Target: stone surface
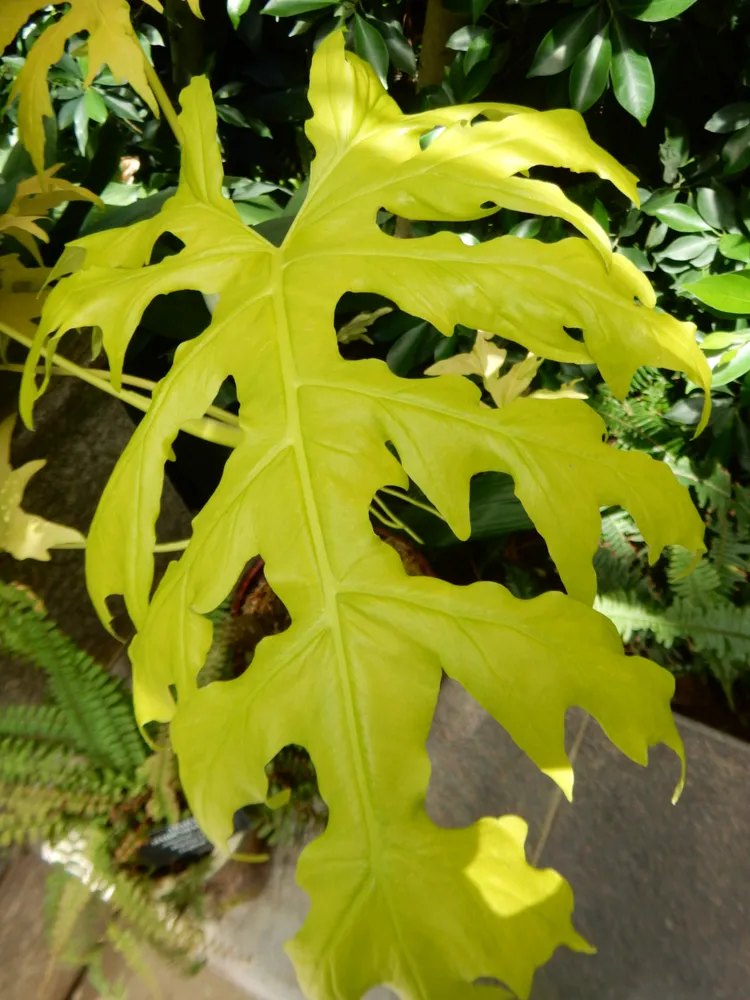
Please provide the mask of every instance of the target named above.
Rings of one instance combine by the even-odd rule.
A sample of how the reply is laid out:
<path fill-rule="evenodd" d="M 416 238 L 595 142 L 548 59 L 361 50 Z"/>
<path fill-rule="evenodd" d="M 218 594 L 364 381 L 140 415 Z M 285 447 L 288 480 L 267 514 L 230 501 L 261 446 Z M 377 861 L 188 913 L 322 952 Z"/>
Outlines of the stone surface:
<path fill-rule="evenodd" d="M 43 918 L 44 886 L 48 868 L 37 856 L 29 854 L 11 864 L 0 881 L 0 997 L 4 1000 L 66 1000 L 80 973 L 79 969 L 59 965 L 49 966 L 50 957 L 44 935 Z"/>
<path fill-rule="evenodd" d="M 574 808 L 562 803 L 540 859 L 569 878 L 577 897 L 576 926 L 599 950 L 593 958 L 560 950 L 538 974 L 531 1000 L 746 1000 L 750 991 L 750 746 L 687 721 L 680 722 L 688 759 L 688 783 L 677 806 L 669 803 L 680 770 L 673 754 L 661 747 L 653 751 L 650 767 L 644 770 L 623 757 L 604 737 L 596 723 L 590 725 L 580 751 Z"/>
<path fill-rule="evenodd" d="M 144 949 L 143 956 L 154 986 L 160 990 L 160 1000 L 259 1000 L 207 966 L 194 976 L 181 976 L 171 965 L 149 949 Z M 111 950 L 104 957 L 105 973 L 112 984 L 120 979 L 125 983 L 127 1000 L 154 1000 L 154 994 L 148 984 L 125 965 L 121 957 Z M 86 980 L 81 983 L 72 993 L 69 1000 L 108 1000 Z M 48 1000 L 44 997 L 38 1000 Z"/>

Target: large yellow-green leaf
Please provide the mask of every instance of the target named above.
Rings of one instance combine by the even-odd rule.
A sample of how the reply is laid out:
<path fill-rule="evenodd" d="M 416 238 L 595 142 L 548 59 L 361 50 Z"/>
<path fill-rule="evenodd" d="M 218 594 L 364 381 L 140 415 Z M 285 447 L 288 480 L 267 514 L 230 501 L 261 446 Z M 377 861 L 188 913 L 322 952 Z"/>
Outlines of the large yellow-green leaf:
<path fill-rule="evenodd" d="M 67 40 L 78 33 L 88 32 L 88 73 L 83 85 L 89 84 L 106 64 L 118 82 L 128 82 L 158 117 L 159 111 L 157 103 L 146 76 L 143 52 L 131 23 L 131 10 L 128 0 L 50 0 L 51 5 L 69 4 L 69 8 L 60 20 L 48 26 L 34 44 L 14 83 L 10 100 L 20 96 L 19 123 L 21 137 L 39 174 L 44 171 L 44 117 L 53 115 L 47 79 L 48 70 L 63 56 Z M 0 52 L 10 45 L 17 33 L 35 12 L 46 5 L 40 0 L 0 0 Z M 199 0 L 187 0 L 195 16 L 201 16 Z M 160 0 L 145 0 L 156 10 L 162 11 Z"/>
<path fill-rule="evenodd" d="M 304 989 L 313 1000 L 358 1000 L 371 985 L 385 981 L 407 1000 L 450 1000 L 484 994 L 474 979 L 492 975 L 525 997 L 534 971 L 561 944 L 585 948 L 570 925 L 571 891 L 556 873 L 534 871 L 524 860 L 522 821 L 489 819 L 462 831 L 440 831 L 423 814 L 429 768 L 424 746 L 443 670 L 460 681 L 506 728 L 535 763 L 570 795 L 573 777 L 563 744 L 565 711 L 578 704 L 597 718 L 618 748 L 642 764 L 655 742 L 682 750 L 669 710 L 673 680 L 653 663 L 624 655 L 613 626 L 591 608 L 600 506 L 621 503 L 634 515 L 655 559 L 667 543 L 700 550 L 703 524 L 668 468 L 648 457 L 605 446 L 601 420 L 581 400 L 520 398 L 498 410 L 482 406 L 478 389 L 459 375 L 400 380 L 379 360 L 343 361 L 333 323 L 335 304 L 345 291 L 378 291 L 450 335 L 456 322 L 513 338 L 544 358 L 598 363 L 617 392 L 625 393 L 633 370 L 644 363 L 684 369 L 703 386 L 710 376 L 690 326 L 655 311 L 649 283 L 552 189 L 541 189 L 514 175 L 539 163 L 597 172 L 632 194 L 633 178 L 593 144 L 576 112 L 537 112 L 501 105 L 449 108 L 404 117 L 370 70 L 335 34 L 321 44 L 313 62 L 308 133 L 316 152 L 307 200 L 280 248 L 246 228 L 221 190 L 223 177 L 209 84 L 198 78 L 182 94 L 183 163 L 178 191 L 156 218 L 73 243 L 45 309 L 21 395 L 26 420 L 39 391 L 31 372 L 51 339 L 76 326 L 99 326 L 116 378 L 141 313 L 155 296 L 186 287 L 219 297 L 211 325 L 180 348 L 105 490 L 86 546 L 90 592 L 105 621 L 108 595 L 123 594 L 139 632 L 132 648 L 136 710 L 141 723 L 170 720 L 181 776 L 195 814 L 216 843 L 226 842 L 237 807 L 266 797 L 265 763 L 287 743 L 304 744 L 311 752 L 331 817 L 326 833 L 301 858 L 298 878 L 311 897 L 310 916 L 290 948 Z M 545 539 L 568 591 L 522 602 L 494 583 L 457 589 L 441 581 L 407 577 L 395 553 L 373 534 L 367 512 L 376 490 L 414 480 L 462 538 L 469 534 L 469 480 L 485 469 L 509 472 L 524 505 Z M 185 423 L 202 416 L 228 375 L 236 381 L 242 435 L 213 497 L 194 520 L 192 541 L 152 595 L 154 527 L 171 443 Z M 263 641 L 245 675 L 198 689 L 197 678 L 212 641 L 208 614 L 229 594 L 249 557 L 263 555 L 269 581 L 291 614 L 289 631 Z M 523 196 L 564 214 L 589 236 L 547 245 L 506 236 L 471 248 L 449 234 L 401 242 L 375 226 L 381 206 L 413 218 L 471 218 Z M 181 253 L 149 266 L 154 242 L 168 230 L 185 244 Z M 436 126 L 446 129 L 423 152 L 419 139 Z M 581 328 L 583 344 L 565 330 Z"/>
<path fill-rule="evenodd" d="M 29 558 L 44 561 L 50 561 L 49 549 L 55 546 L 84 543 L 84 538 L 78 531 L 25 512 L 21 507 L 24 492 L 31 478 L 47 464 L 44 460 L 32 461 L 14 470 L 10 463 L 10 446 L 16 416 L 11 416 L 0 423 L 0 552 L 6 551 L 15 558 L 21 560 Z"/>

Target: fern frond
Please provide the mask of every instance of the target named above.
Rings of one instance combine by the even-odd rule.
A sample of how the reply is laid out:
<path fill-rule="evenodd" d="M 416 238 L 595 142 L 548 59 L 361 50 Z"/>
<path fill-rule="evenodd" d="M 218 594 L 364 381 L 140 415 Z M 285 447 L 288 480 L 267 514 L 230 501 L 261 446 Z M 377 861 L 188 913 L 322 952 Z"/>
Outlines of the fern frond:
<path fill-rule="evenodd" d="M 92 896 L 88 887 L 79 879 L 67 872 L 62 865 L 55 865 L 46 880 L 44 905 L 45 915 L 45 929 L 49 947 L 51 964 L 70 959 L 70 953 L 78 927 L 85 910 L 92 902 Z M 76 959 L 87 951 L 81 948 L 79 943 L 76 949 Z"/>
<path fill-rule="evenodd" d="M 198 686 L 205 686 L 216 681 L 229 679 L 232 675 L 232 655 L 234 644 L 234 630 L 235 620 L 231 613 L 232 601 L 228 599 L 207 616 L 213 627 L 212 643 L 208 654 L 197 680 Z"/>
<path fill-rule="evenodd" d="M 6 584 L 0 584 L 0 646 L 12 654 L 28 660 L 45 671 L 48 676 L 51 696 L 65 717 L 71 737 L 80 751 L 85 753 L 91 762 L 125 773 L 134 771 L 145 759 L 146 748 L 134 721 L 130 697 L 121 685 L 70 640 L 61 634 L 27 593 Z"/>
<path fill-rule="evenodd" d="M 130 790 L 132 779 L 115 772 L 96 769 L 81 755 L 71 748 L 59 745 L 38 743 L 28 739 L 8 737 L 0 741 L 0 781 L 9 784 L 22 785 L 28 789 L 45 788 L 107 796 L 112 801 L 119 801 Z"/>
<path fill-rule="evenodd" d="M 735 528 L 724 518 L 719 524 L 717 532 L 712 540 L 710 548 L 710 559 L 720 578 L 719 593 L 729 598 L 737 585 L 746 581 L 750 570 L 750 542 L 741 540 Z"/>
<path fill-rule="evenodd" d="M 705 558 L 694 564 L 694 555 L 674 545 L 670 551 L 667 572 L 669 583 L 676 598 L 699 605 L 711 602 L 721 586 L 721 578 L 715 566 Z"/>
<path fill-rule="evenodd" d="M 176 824 L 180 818 L 180 809 L 177 794 L 179 783 L 176 759 L 171 747 L 165 747 L 148 757 L 139 770 L 152 793 L 147 808 L 148 816 L 155 821 L 164 821 L 170 824 Z"/>
<path fill-rule="evenodd" d="M 692 461 L 686 456 L 673 460 L 668 460 L 669 464 L 679 481 L 693 490 L 699 506 L 708 512 L 714 514 L 718 517 L 725 517 L 735 495 L 729 472 L 719 465 L 714 466 L 710 473 L 703 475 L 693 467 Z"/>
<path fill-rule="evenodd" d="M 600 386 L 590 403 L 604 420 L 611 435 L 616 438 L 619 448 L 634 449 L 657 455 L 667 454 L 679 455 L 685 447 L 686 435 L 663 416 L 669 406 L 665 393 L 670 384 L 660 375 L 661 382 L 654 382 L 642 397 L 632 396 L 623 401 L 617 400 L 606 385 Z"/>
<path fill-rule="evenodd" d="M 153 1000 L 163 1000 L 164 995 L 157 978 L 150 964 L 141 944 L 132 932 L 114 921 L 110 921 L 106 929 L 106 936 L 114 948 L 123 958 L 129 967 L 146 987 Z"/>
<path fill-rule="evenodd" d="M 594 557 L 594 566 L 597 576 L 599 593 L 607 593 L 620 590 L 629 590 L 635 587 L 642 578 L 642 569 L 646 556 L 642 537 L 629 514 L 623 510 L 615 509 L 602 515 L 602 533 L 599 547 Z"/>
<path fill-rule="evenodd" d="M 16 737 L 58 744 L 72 743 L 73 739 L 64 714 L 60 708 L 45 705 L 37 706 L 18 705 L 0 708 L 0 737 Z"/>
<path fill-rule="evenodd" d="M 750 663 L 750 607 L 737 607 L 727 600 L 717 597 L 709 604 L 703 606 L 678 598 L 667 609 L 657 608 L 643 603 L 636 594 L 621 593 L 601 596 L 596 599 L 595 608 L 613 621 L 624 641 L 628 641 L 636 634 L 650 633 L 667 649 L 678 639 L 688 640 L 696 652 L 746 664 Z"/>
<path fill-rule="evenodd" d="M 639 595 L 631 592 L 619 592 L 597 596 L 594 607 L 614 623 L 624 642 L 630 642 L 634 636 L 650 633 L 663 645 L 669 648 L 680 635 L 680 628 L 669 621 L 666 609 L 655 607 L 643 601 Z"/>

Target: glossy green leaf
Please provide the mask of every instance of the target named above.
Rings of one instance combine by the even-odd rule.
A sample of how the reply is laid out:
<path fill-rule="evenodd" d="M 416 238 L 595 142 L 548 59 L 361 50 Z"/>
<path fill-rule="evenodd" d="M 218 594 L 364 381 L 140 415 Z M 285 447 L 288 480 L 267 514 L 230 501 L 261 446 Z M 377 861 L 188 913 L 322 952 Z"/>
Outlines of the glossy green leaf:
<path fill-rule="evenodd" d="M 712 187 L 702 187 L 698 189 L 696 201 L 698 212 L 715 229 L 726 231 L 730 231 L 737 227 L 737 220 L 734 197 L 728 188 L 722 185 L 716 184 Z"/>
<path fill-rule="evenodd" d="M 577 58 L 572 68 L 569 86 L 570 105 L 583 114 L 599 100 L 606 87 L 610 71 L 612 50 L 608 24 L 596 33 L 584 50 Z"/>
<path fill-rule="evenodd" d="M 383 35 L 392 65 L 398 70 L 407 74 L 411 77 L 415 77 L 417 73 L 417 67 L 415 54 L 411 45 L 404 35 L 402 27 L 398 21 L 376 21 L 376 26 Z"/>
<path fill-rule="evenodd" d="M 618 18 L 612 18 L 612 82 L 616 98 L 623 108 L 636 118 L 644 126 L 654 105 L 655 87 L 653 71 L 650 61 L 640 46 Z"/>
<path fill-rule="evenodd" d="M 707 335 L 701 342 L 701 349 L 711 351 L 719 350 L 724 351 L 733 346 L 746 343 L 750 340 L 750 328 L 745 327 L 739 330 L 726 332 L 715 332 Z"/>
<path fill-rule="evenodd" d="M 280 17 L 292 16 L 298 14 L 319 10 L 336 5 L 337 0 L 269 0 L 262 9 L 260 13 L 269 14 Z"/>
<path fill-rule="evenodd" d="M 550 30 L 539 45 L 528 73 L 529 77 L 557 74 L 570 66 L 586 46 L 596 30 L 599 14 L 598 5 L 594 4 L 563 19 Z"/>
<path fill-rule="evenodd" d="M 689 286 L 690 293 L 700 301 L 713 308 L 722 312 L 741 314 L 750 314 L 750 269 L 729 274 L 708 276 Z"/>
<path fill-rule="evenodd" d="M 608 447 L 603 422 L 583 400 L 520 398 L 497 410 L 483 405 L 478 387 L 458 374 L 403 380 L 378 360 L 346 361 L 340 355 L 332 317 L 345 292 L 374 292 L 450 337 L 458 325 L 513 339 L 543 357 L 597 365 L 620 396 L 641 364 L 684 369 L 707 390 L 711 375 L 692 326 L 655 310 L 653 288 L 551 185 L 536 187 L 523 173 L 540 164 L 611 177 L 628 196 L 635 194 L 633 177 L 593 143 L 576 111 L 534 112 L 505 105 L 450 106 L 404 116 L 364 60 L 345 50 L 341 32 L 321 43 L 313 58 L 307 135 L 315 151 L 307 197 L 280 247 L 245 227 L 222 192 L 224 180 L 209 82 L 198 76 L 181 95 L 184 146 L 178 192 L 151 221 L 77 241 L 70 249 L 80 267 L 51 290 L 21 392 L 25 416 L 39 391 L 33 374 L 50 339 L 80 326 L 99 326 L 117 386 L 126 349 L 150 301 L 186 287 L 218 298 L 206 331 L 181 345 L 104 491 L 87 543 L 89 588 L 100 614 L 112 593 L 123 593 L 138 633 L 132 648 L 137 718 L 168 721 L 190 807 L 214 843 L 225 846 L 238 807 L 267 798 L 266 762 L 290 742 L 309 749 L 331 817 L 325 831 L 300 856 L 297 880 L 311 902 L 305 924 L 288 947 L 304 993 L 313 1000 L 353 1000 L 383 982 L 405 1000 L 472 1000 L 477 977 L 496 977 L 520 997 L 528 996 L 534 971 L 560 944 L 586 949 L 570 922 L 572 894 L 559 874 L 532 868 L 524 858 L 525 823 L 508 816 L 449 831 L 432 824 L 424 808 L 430 769 L 425 746 L 444 670 L 501 722 L 529 758 L 570 794 L 573 774 L 565 749 L 565 713 L 572 704 L 592 713 L 619 748 L 642 764 L 656 741 L 682 751 L 669 707 L 675 681 L 652 661 L 624 655 L 613 626 L 590 607 L 597 587 L 592 561 L 600 537 L 600 507 L 618 503 L 632 512 L 655 560 L 666 543 L 701 550 L 703 523 L 669 468 L 643 454 Z M 373 495 L 384 486 L 415 483 L 461 539 L 469 533 L 470 480 L 486 470 L 510 474 L 519 500 L 541 533 L 568 591 L 521 602 L 493 582 L 458 588 L 436 578 L 407 576 L 395 551 L 376 537 L 368 515 Z M 240 425 L 210 431 L 235 446 L 216 492 L 194 519 L 190 544 L 152 593 L 155 529 L 170 446 L 183 426 L 201 418 L 229 376 L 236 382 Z M 251 667 L 235 680 L 197 685 L 211 641 L 209 614 L 232 590 L 249 557 L 264 555 L 267 580 L 289 611 L 292 626 L 258 645 Z M 410 241 L 387 236 L 375 223 L 379 208 L 406 218 L 461 223 L 484 217 L 486 200 L 556 203 L 594 236 L 547 244 L 505 236 L 468 246 L 450 230 Z M 183 243 L 180 253 L 151 265 L 152 248 L 166 231 Z M 419 139 L 438 125 L 445 129 L 423 150 Z"/>
<path fill-rule="evenodd" d="M 750 125 L 750 102 L 738 102 L 724 106 L 711 117 L 705 125 L 705 129 L 714 133 L 727 133 L 736 131 Z"/>
<path fill-rule="evenodd" d="M 491 56 L 493 39 L 491 31 L 486 30 L 472 39 L 466 51 L 463 67 L 464 71 L 467 75 L 471 73 L 472 69 L 489 58 Z M 492 67 L 489 72 L 492 73 Z"/>
<path fill-rule="evenodd" d="M 672 230 L 683 233 L 690 233 L 712 230 L 710 224 L 703 219 L 693 207 L 683 203 L 675 203 L 656 209 L 653 213 L 660 221 L 665 223 Z"/>
<path fill-rule="evenodd" d="M 656 255 L 659 259 L 663 258 L 679 261 L 690 261 L 704 253 L 710 246 L 716 246 L 717 242 L 715 238 L 702 235 L 690 235 L 681 237 L 673 241 Z"/>
<path fill-rule="evenodd" d="M 88 118 L 100 124 L 106 121 L 108 114 L 108 110 L 101 95 L 92 87 L 88 87 L 85 92 L 85 102 Z"/>
<path fill-rule="evenodd" d="M 750 124 L 736 132 L 724 145 L 722 152 L 722 157 L 724 164 L 724 170 L 726 174 L 736 174 L 746 169 L 750 164 Z"/>
<path fill-rule="evenodd" d="M 235 30 L 239 27 L 240 20 L 250 7 L 251 0 L 227 0 L 227 12 Z"/>
<path fill-rule="evenodd" d="M 720 252 L 725 258 L 742 262 L 750 262 L 750 242 L 747 238 L 740 234 L 731 234 L 727 233 L 721 237 L 718 248 Z"/>
<path fill-rule="evenodd" d="M 354 28 L 354 43 L 357 54 L 371 65 L 383 86 L 387 88 L 387 78 L 389 62 L 389 56 L 387 47 L 382 35 L 373 25 L 359 14 L 355 13 L 353 18 Z"/>
<path fill-rule="evenodd" d="M 744 343 L 734 351 L 729 352 L 730 356 L 726 362 L 723 361 L 712 370 L 712 388 L 726 385 L 744 376 L 750 369 L 750 343 Z"/>
<path fill-rule="evenodd" d="M 617 9 L 628 16 L 647 22 L 658 22 L 668 20 L 676 17 L 695 4 L 698 0 L 617 0 Z"/>

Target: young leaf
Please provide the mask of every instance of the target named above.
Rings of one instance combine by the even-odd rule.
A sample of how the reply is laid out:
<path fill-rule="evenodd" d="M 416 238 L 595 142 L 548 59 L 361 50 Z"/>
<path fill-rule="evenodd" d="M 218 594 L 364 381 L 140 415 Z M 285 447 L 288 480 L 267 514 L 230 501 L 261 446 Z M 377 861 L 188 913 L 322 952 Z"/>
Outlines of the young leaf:
<path fill-rule="evenodd" d="M 21 507 L 24 492 L 31 478 L 47 464 L 44 460 L 32 461 L 14 471 L 10 464 L 10 445 L 16 417 L 12 415 L 0 424 L 0 552 L 6 551 L 17 560 L 31 559 L 50 561 L 50 548 L 71 543 L 81 543 L 85 540 L 78 531 L 27 513 Z"/>
<path fill-rule="evenodd" d="M 629 34 L 622 22 L 617 18 L 613 18 L 612 25 L 613 36 L 612 79 L 615 95 L 621 106 L 638 120 L 644 126 L 653 106 L 655 91 L 653 71 L 650 61 L 641 48 Z"/>
<path fill-rule="evenodd" d="M 572 68 L 569 87 L 570 104 L 582 114 L 599 100 L 606 86 L 610 71 L 612 50 L 608 23 L 595 35 L 584 50 L 577 58 Z"/>
<path fill-rule="evenodd" d="M 528 73 L 529 77 L 557 74 L 570 66 L 588 43 L 596 29 L 599 13 L 598 5 L 594 4 L 563 19 L 550 30 L 539 45 Z"/>
<path fill-rule="evenodd" d="M 691 285 L 689 290 L 691 295 L 712 308 L 727 313 L 750 314 L 750 269 L 729 274 L 708 276 Z"/>
<path fill-rule="evenodd" d="M 377 29 L 359 14 L 354 13 L 354 43 L 357 54 L 371 65 L 383 86 L 387 88 L 387 77 L 389 62 L 389 56 L 385 41 Z"/>
<path fill-rule="evenodd" d="M 620 11 L 628 16 L 647 22 L 658 22 L 668 20 L 678 16 L 694 4 L 697 0 L 618 0 L 617 6 Z"/>
<path fill-rule="evenodd" d="M 44 117 L 54 115 L 46 81 L 48 70 L 62 57 L 67 39 L 81 32 L 88 32 L 88 69 L 84 85 L 91 83 L 103 65 L 107 65 L 118 83 L 128 82 L 158 117 L 158 105 L 146 78 L 144 54 L 130 21 L 130 7 L 126 0 L 69 0 L 70 7 L 60 20 L 49 25 L 35 42 L 13 84 L 10 101 L 20 96 L 18 120 L 22 140 L 39 174 L 44 171 Z M 0 51 L 7 47 L 17 33 L 40 5 L 39 0 L 3 0 L 0 16 Z M 80 148 L 87 131 L 88 114 L 85 129 L 82 118 L 76 117 L 76 133 Z M 189 0 L 194 13 L 198 13 L 197 0 Z M 153 6 L 158 6 L 155 0 L 150 0 Z"/>
<path fill-rule="evenodd" d="M 154 219 L 76 242 L 80 269 L 53 289 L 29 363 L 36 366 L 47 339 L 75 326 L 100 326 L 116 384 L 126 348 L 148 303 L 157 295 L 188 287 L 219 297 L 209 328 L 180 347 L 103 495 L 88 542 L 89 588 L 101 614 L 111 593 L 123 593 L 139 630 L 132 652 L 138 718 L 168 720 L 191 808 L 214 843 L 226 843 L 237 807 L 267 797 L 266 761 L 292 742 L 310 750 L 330 814 L 328 828 L 302 855 L 297 878 L 311 900 L 310 914 L 290 948 L 304 993 L 313 998 L 358 997 L 385 981 L 406 1000 L 471 997 L 477 976 L 496 976 L 518 995 L 528 995 L 533 970 L 561 943 L 586 948 L 570 925 L 571 893 L 557 873 L 535 871 L 523 858 L 524 823 L 508 816 L 449 831 L 433 826 L 423 810 L 430 769 L 425 746 L 443 669 L 462 683 L 502 723 L 534 762 L 569 794 L 573 775 L 564 750 L 564 714 L 573 703 L 594 714 L 618 747 L 642 763 L 656 741 L 681 749 L 668 706 L 674 680 L 654 663 L 624 655 L 612 627 L 591 609 L 601 506 L 621 504 L 632 512 L 654 558 L 666 543 L 700 551 L 703 524 L 669 469 L 643 454 L 609 448 L 601 419 L 582 401 L 520 398 L 499 410 L 482 406 L 478 388 L 460 375 L 401 380 L 379 360 L 345 361 L 339 353 L 333 321 L 335 305 L 345 291 L 373 291 L 451 336 L 457 323 L 515 339 L 540 356 L 580 363 L 595 359 L 621 395 L 643 363 L 685 368 L 706 388 L 711 375 L 690 326 L 656 311 L 649 282 L 624 258 L 578 237 L 549 244 L 503 236 L 469 247 L 452 231 L 410 241 L 387 236 L 375 225 L 378 208 L 409 218 L 459 222 L 483 217 L 485 201 L 526 198 L 523 172 L 540 163 L 599 173 L 634 195 L 633 178 L 591 142 L 579 115 L 571 111 L 533 112 L 501 105 L 447 107 L 404 116 L 366 65 L 335 32 L 318 47 L 313 61 L 307 134 L 315 150 L 307 198 L 280 247 L 244 227 L 221 190 L 224 181 L 209 83 L 197 77 L 182 94 L 183 159 L 178 192 Z M 468 536 L 470 481 L 481 470 L 512 474 L 517 495 L 545 539 L 573 600 L 560 592 L 523 602 L 493 582 L 458 588 L 435 578 L 406 576 L 396 553 L 373 534 L 367 510 L 377 489 L 413 480 L 460 538 Z M 202 415 L 229 374 L 235 378 L 242 434 L 214 496 L 194 520 L 191 543 L 151 597 L 154 531 L 169 446 L 186 421 Z M 210 613 L 232 589 L 249 556 L 263 552 L 267 578 L 290 612 L 291 628 L 259 645 L 251 668 L 235 680 L 198 687 L 197 678 L 211 643 Z M 179 254 L 151 265 L 152 246 L 167 230 L 185 244 Z M 26 417 L 37 391 L 30 370 L 22 388 Z M 419 139 L 438 125 L 445 130 L 423 151 Z M 584 344 L 568 336 L 566 328 L 583 329 Z"/>
<path fill-rule="evenodd" d="M 723 107 L 712 116 L 704 127 L 708 131 L 719 134 L 733 132 L 750 125 L 750 102 L 737 102 Z"/>

